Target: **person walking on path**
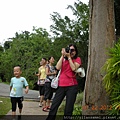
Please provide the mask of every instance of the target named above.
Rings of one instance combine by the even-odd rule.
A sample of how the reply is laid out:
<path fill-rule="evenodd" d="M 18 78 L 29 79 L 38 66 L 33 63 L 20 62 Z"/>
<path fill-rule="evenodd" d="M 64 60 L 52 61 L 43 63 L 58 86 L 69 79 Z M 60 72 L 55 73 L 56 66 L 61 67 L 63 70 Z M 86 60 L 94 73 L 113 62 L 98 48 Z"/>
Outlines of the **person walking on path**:
<path fill-rule="evenodd" d="M 53 67 L 54 60 L 55 62 L 54 57 L 51 56 L 50 58 L 49 56 L 48 63 L 46 66 L 46 76 L 47 74 L 45 81 L 45 91 L 43 103 L 43 107 L 42 110 L 46 112 L 48 112 L 50 108 L 51 99 L 53 95 L 53 89 L 51 87 L 51 83 L 52 79 L 56 76 L 57 71 L 56 70 L 54 65 Z"/>
<path fill-rule="evenodd" d="M 79 56 L 78 58 L 78 52 L 77 48 L 74 44 L 70 44 L 66 49 L 64 48 L 63 47 L 61 52 L 62 54 L 59 60 L 56 65 L 56 67 L 58 70 L 62 69 L 61 70 L 59 78 L 59 86 L 57 90 L 56 91 L 55 97 L 54 98 L 52 102 L 52 103 L 48 116 L 46 120 L 55 120 L 58 108 L 66 95 L 66 103 L 64 111 L 64 115 L 63 119 L 67 119 L 71 118 L 74 106 L 74 105 L 78 91 L 78 84 L 76 78 L 75 70 L 81 65 L 81 60 Z"/>
<path fill-rule="evenodd" d="M 15 66 L 14 69 L 14 77 L 11 78 L 10 87 L 10 95 L 12 107 L 12 115 L 14 119 L 16 115 L 17 102 L 18 103 L 19 113 L 19 117 L 21 117 L 21 114 L 23 106 L 22 102 L 23 100 L 23 89 L 25 85 L 26 90 L 25 88 L 25 92 L 27 95 L 29 88 L 28 83 L 26 79 L 23 77 L 21 77 L 22 72 L 20 66 Z"/>
<path fill-rule="evenodd" d="M 47 59 L 46 58 L 42 58 L 41 62 L 40 63 L 41 66 L 39 67 L 37 77 L 38 75 L 38 80 L 37 84 L 39 87 L 40 100 L 39 107 L 42 107 L 42 103 L 44 98 L 45 87 L 44 86 L 45 82 L 46 74 L 45 68 L 47 63 Z"/>

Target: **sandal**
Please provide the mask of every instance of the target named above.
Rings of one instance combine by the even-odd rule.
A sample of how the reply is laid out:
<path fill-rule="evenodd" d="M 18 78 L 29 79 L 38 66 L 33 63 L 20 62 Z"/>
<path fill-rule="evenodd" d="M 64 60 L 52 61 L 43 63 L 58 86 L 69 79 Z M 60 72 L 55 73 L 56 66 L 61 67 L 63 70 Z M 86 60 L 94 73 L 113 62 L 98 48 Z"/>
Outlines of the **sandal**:
<path fill-rule="evenodd" d="M 47 108 L 48 107 L 44 107 L 42 110 L 45 112 L 49 112 Z"/>
<path fill-rule="evenodd" d="M 50 106 L 47 106 L 47 109 L 50 109 Z"/>

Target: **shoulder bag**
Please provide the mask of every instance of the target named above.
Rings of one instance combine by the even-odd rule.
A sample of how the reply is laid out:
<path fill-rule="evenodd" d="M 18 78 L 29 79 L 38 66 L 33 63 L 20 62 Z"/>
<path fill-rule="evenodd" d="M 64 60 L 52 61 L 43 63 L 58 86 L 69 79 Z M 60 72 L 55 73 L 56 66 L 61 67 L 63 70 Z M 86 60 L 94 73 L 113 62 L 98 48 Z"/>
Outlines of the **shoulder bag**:
<path fill-rule="evenodd" d="M 58 84 L 60 73 L 61 70 L 60 69 L 56 77 L 52 79 L 51 83 L 51 87 L 55 89 L 58 87 Z"/>

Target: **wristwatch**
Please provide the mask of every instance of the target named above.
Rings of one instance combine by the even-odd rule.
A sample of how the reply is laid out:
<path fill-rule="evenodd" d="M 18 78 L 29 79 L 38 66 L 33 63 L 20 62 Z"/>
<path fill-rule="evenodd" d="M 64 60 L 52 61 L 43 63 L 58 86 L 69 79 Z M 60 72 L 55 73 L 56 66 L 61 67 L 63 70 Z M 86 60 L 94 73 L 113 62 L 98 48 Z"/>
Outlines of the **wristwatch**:
<path fill-rule="evenodd" d="M 71 58 L 68 58 L 69 61 Z"/>

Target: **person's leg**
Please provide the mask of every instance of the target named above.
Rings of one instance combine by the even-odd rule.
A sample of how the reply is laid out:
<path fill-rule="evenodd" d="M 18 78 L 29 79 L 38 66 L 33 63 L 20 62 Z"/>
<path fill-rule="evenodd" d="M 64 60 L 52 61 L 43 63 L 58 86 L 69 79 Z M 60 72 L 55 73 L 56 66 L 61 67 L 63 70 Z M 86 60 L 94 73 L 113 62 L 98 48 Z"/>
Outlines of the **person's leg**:
<path fill-rule="evenodd" d="M 38 98 L 40 98 L 40 86 L 38 84 Z"/>
<path fill-rule="evenodd" d="M 50 101 L 53 95 L 53 90 L 51 86 L 51 84 L 49 90 L 49 96 L 48 98 Z"/>
<path fill-rule="evenodd" d="M 17 101 L 15 97 L 11 97 L 12 110 L 12 114 L 13 118 L 14 119 L 16 115 L 16 107 Z"/>
<path fill-rule="evenodd" d="M 70 86 L 72 87 L 67 87 L 66 92 L 66 103 L 64 113 L 65 116 L 71 116 L 74 108 L 74 105 L 78 91 L 78 87 L 76 86 Z"/>
<path fill-rule="evenodd" d="M 43 100 L 43 108 L 47 107 L 46 106 L 46 104 L 47 100 Z"/>
<path fill-rule="evenodd" d="M 48 99 L 47 102 L 47 109 L 50 109 L 51 104 L 51 100 Z"/>
<path fill-rule="evenodd" d="M 44 87 L 45 86 L 40 86 L 40 100 L 39 107 L 42 107 L 42 104 L 44 96 L 44 90 L 45 92 Z"/>
<path fill-rule="evenodd" d="M 22 100 L 23 102 L 23 97 L 19 97 L 18 100 L 18 105 L 19 111 L 19 115 L 21 115 L 23 106 Z"/>
<path fill-rule="evenodd" d="M 62 87 L 59 87 L 56 92 L 55 97 L 53 99 L 51 106 L 50 111 L 46 120 L 55 120 L 57 111 L 59 106 L 60 106 L 61 103 L 65 96 L 65 90 L 64 89 L 66 88 Z"/>
<path fill-rule="evenodd" d="M 46 105 L 48 97 L 49 97 L 49 84 L 51 83 L 46 82 L 44 86 L 45 88 L 44 98 L 43 102 L 43 106 L 42 110 L 45 111 L 49 111 L 47 109 L 47 105 Z"/>
<path fill-rule="evenodd" d="M 39 107 L 42 107 L 42 103 L 44 98 L 44 95 L 42 95 L 41 94 L 40 99 Z"/>
<path fill-rule="evenodd" d="M 53 91 L 51 87 L 51 83 L 49 86 L 49 96 L 47 102 L 47 108 L 50 109 L 51 103 L 51 99 L 53 95 Z"/>

